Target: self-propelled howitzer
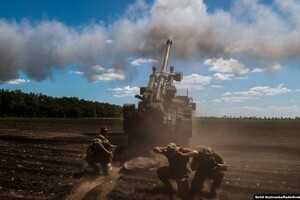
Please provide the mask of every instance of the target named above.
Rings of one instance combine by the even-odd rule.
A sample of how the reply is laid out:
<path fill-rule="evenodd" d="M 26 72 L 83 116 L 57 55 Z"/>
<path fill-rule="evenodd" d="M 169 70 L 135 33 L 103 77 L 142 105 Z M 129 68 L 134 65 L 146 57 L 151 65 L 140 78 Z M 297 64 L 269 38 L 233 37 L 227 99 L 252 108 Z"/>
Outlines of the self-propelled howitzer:
<path fill-rule="evenodd" d="M 129 138 L 129 146 L 131 141 L 138 141 L 142 143 L 155 144 L 164 144 L 167 142 L 175 142 L 181 145 L 187 146 L 189 143 L 189 139 L 192 135 L 192 122 L 193 112 L 196 108 L 196 106 L 192 99 L 188 95 L 182 96 L 176 95 L 176 88 L 173 82 L 176 81 L 181 81 L 183 76 L 181 72 L 174 72 L 174 68 L 172 65 L 169 72 L 167 72 L 167 68 L 171 45 L 172 45 L 172 40 L 167 40 L 163 62 L 159 73 L 156 67 L 152 67 L 152 73 L 149 78 L 148 87 L 140 87 L 140 93 L 141 94 L 134 96 L 140 100 L 136 109 L 135 104 L 123 104 L 123 115 L 124 121 L 123 128 L 125 133 Z"/>

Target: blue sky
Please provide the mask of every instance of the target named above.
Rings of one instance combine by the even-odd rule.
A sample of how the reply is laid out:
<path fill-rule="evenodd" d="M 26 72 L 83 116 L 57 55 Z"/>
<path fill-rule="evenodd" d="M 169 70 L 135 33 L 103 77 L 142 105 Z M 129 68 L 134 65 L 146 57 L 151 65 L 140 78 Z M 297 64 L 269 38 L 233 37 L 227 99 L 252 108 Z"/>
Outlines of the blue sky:
<path fill-rule="evenodd" d="M 63 96 L 122 105 L 126 103 L 138 103 L 134 96 L 139 93 L 139 87 L 147 85 L 152 66 L 160 67 L 165 43 L 168 38 L 173 40 L 169 63 L 175 67 L 175 71 L 182 71 L 184 76 L 182 82 L 176 84 L 179 94 L 189 94 L 197 104 L 196 115 L 201 116 L 225 116 L 290 117 L 300 116 L 300 81 L 298 77 L 300 73 L 299 61 L 300 43 L 298 38 L 300 33 L 300 2 L 291 0 L 281 1 L 272 1 L 246 0 L 236 1 L 224 0 L 220 1 L 214 0 L 146 0 L 106 0 L 85 2 L 77 0 L 70 1 L 64 0 L 25 1 L 19 0 L 11 1 L 3 0 L 0 7 L 0 88 L 12 90 L 19 89 L 25 92 L 41 93 L 57 97 Z"/>

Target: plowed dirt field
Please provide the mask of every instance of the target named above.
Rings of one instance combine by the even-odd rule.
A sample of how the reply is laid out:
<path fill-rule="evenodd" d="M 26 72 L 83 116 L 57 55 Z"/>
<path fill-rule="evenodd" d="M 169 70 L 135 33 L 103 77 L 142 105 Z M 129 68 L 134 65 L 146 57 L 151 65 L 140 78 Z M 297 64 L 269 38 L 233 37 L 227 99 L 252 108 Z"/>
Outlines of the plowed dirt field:
<path fill-rule="evenodd" d="M 99 133 L 101 125 L 107 125 L 112 133 L 122 128 L 122 120 L 102 119 L 0 119 L 0 199 L 65 199 L 69 200 L 90 199 L 117 199 L 133 200 L 144 199 L 157 200 L 182 199 L 182 197 L 166 194 L 156 175 L 156 169 L 160 166 L 168 164 L 162 155 L 154 155 L 149 148 L 138 149 L 132 148 L 125 151 L 131 152 L 130 160 L 126 160 L 120 155 L 116 155 L 113 172 L 110 176 L 94 176 L 84 160 L 87 146 L 93 137 Z M 229 166 L 222 184 L 218 191 L 217 199 L 227 200 L 253 199 L 253 194 L 300 194 L 300 121 L 274 120 L 270 121 L 264 120 L 216 120 L 200 119 L 195 122 L 194 135 L 191 141 L 191 146 L 204 145 L 210 146 L 221 154 Z M 210 182 L 206 181 L 204 192 L 191 198 L 195 200 L 209 199 L 208 194 Z"/>

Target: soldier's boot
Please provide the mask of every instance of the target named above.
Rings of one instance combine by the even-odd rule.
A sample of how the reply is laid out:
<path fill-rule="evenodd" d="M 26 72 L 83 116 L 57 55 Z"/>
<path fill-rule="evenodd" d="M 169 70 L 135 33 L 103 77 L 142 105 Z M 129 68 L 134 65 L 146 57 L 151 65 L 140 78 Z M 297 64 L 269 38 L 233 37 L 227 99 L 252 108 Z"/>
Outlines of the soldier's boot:
<path fill-rule="evenodd" d="M 171 183 L 168 181 L 164 182 L 163 181 L 164 187 L 167 193 L 173 193 L 173 189 Z"/>
<path fill-rule="evenodd" d="M 101 164 L 102 169 L 103 171 L 103 175 L 107 176 L 112 173 L 112 168 L 113 170 L 111 163 L 107 163 L 109 164 Z"/>
<path fill-rule="evenodd" d="M 210 192 L 212 197 L 216 197 L 217 193 L 216 194 L 216 189 L 221 185 L 224 175 L 224 173 L 220 171 L 217 171 L 214 175 L 213 182 L 211 186 L 211 190 Z"/>
<path fill-rule="evenodd" d="M 183 195 L 185 196 L 189 194 L 190 191 L 188 178 L 184 178 L 176 181 L 177 183 L 178 190 L 178 194 Z"/>
<path fill-rule="evenodd" d="M 211 188 L 210 192 L 210 196 L 214 198 L 217 196 L 216 188 Z"/>
<path fill-rule="evenodd" d="M 170 178 L 170 171 L 169 167 L 163 166 L 165 167 L 161 167 L 157 169 L 157 173 L 158 177 L 162 183 L 163 183 L 165 188 L 168 193 L 173 193 L 173 189 L 171 184 L 169 180 Z"/>
<path fill-rule="evenodd" d="M 113 169 L 112 164 L 110 163 L 107 164 L 108 170 L 109 171 L 107 172 L 112 173 Z"/>
<path fill-rule="evenodd" d="M 93 174 L 98 175 L 100 175 L 100 169 L 99 168 L 95 163 L 94 166 L 91 166 L 93 170 Z"/>
<path fill-rule="evenodd" d="M 204 185 L 205 177 L 200 174 L 195 174 L 194 177 L 191 182 L 191 189 L 192 193 L 201 193 L 203 188 L 204 188 Z"/>

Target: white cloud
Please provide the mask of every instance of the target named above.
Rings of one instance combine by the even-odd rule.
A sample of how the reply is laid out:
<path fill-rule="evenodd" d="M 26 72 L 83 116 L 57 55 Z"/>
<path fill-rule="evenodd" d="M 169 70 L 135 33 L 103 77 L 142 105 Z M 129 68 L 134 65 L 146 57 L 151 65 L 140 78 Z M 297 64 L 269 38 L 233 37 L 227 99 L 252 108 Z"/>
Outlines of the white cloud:
<path fill-rule="evenodd" d="M 100 75 L 96 75 L 96 74 L 90 76 L 90 79 L 95 82 L 102 81 L 118 80 L 123 80 L 125 79 L 125 75 L 120 73 L 108 72 L 110 73 L 105 73 Z"/>
<path fill-rule="evenodd" d="M 233 80 L 235 76 L 234 74 L 226 74 L 216 73 L 213 75 L 214 79 L 222 81 L 226 81 Z"/>
<path fill-rule="evenodd" d="M 222 98 L 221 99 L 227 102 L 243 102 L 243 101 L 255 98 L 257 99 L 260 96 L 273 96 L 283 94 L 291 91 L 292 90 L 282 86 L 284 85 L 282 84 L 281 84 L 274 88 L 269 87 L 271 86 L 259 86 L 248 89 L 250 90 L 244 91 L 232 92 L 228 92 L 224 93 Z"/>
<path fill-rule="evenodd" d="M 134 60 L 130 63 L 133 65 L 137 65 L 135 66 L 141 65 L 147 63 L 152 63 L 159 62 L 157 60 L 153 59 L 151 59 L 139 58 Z"/>
<path fill-rule="evenodd" d="M 177 85 L 176 83 L 176 87 L 177 89 L 186 90 L 202 90 L 206 88 L 201 85 L 186 84 L 179 84 Z"/>
<path fill-rule="evenodd" d="M 273 65 L 267 68 L 269 70 L 267 71 L 273 72 L 278 71 L 283 67 L 279 64 L 274 64 L 276 65 Z"/>
<path fill-rule="evenodd" d="M 73 74 L 77 74 L 80 75 L 84 74 L 84 72 L 78 71 L 70 71 L 69 73 Z"/>
<path fill-rule="evenodd" d="M 242 102 L 246 100 L 252 99 L 252 97 L 248 96 L 226 96 L 227 97 L 222 97 L 221 99 L 226 102 Z"/>
<path fill-rule="evenodd" d="M 243 64 L 232 58 L 228 59 L 230 60 L 225 60 L 222 58 L 211 58 L 204 61 L 204 64 L 209 65 L 213 65 L 208 68 L 210 72 L 211 71 L 222 73 L 233 74 L 239 75 L 243 74 L 247 74 L 249 71 L 249 69 Z"/>
<path fill-rule="evenodd" d="M 184 77 L 182 81 L 184 83 L 202 84 L 209 84 L 212 79 L 210 76 L 204 76 L 197 74 L 190 74 L 192 75 L 184 76 Z"/>
<path fill-rule="evenodd" d="M 260 73 L 265 72 L 265 69 L 261 68 L 255 68 L 250 72 L 253 73 Z"/>
<path fill-rule="evenodd" d="M 125 80 L 125 76 L 123 72 L 124 71 L 118 70 L 120 69 L 108 68 L 108 69 L 103 67 L 99 65 L 96 65 L 91 67 L 92 69 L 88 74 L 84 74 L 89 78 L 87 79 L 93 82 L 106 81 L 121 80 Z"/>
<path fill-rule="evenodd" d="M 114 97 L 123 97 L 134 96 L 139 93 L 140 88 L 136 86 L 134 87 L 126 86 L 122 88 L 119 87 L 115 88 L 109 88 L 108 91 L 112 92 Z"/>
<path fill-rule="evenodd" d="M 300 92 L 300 89 L 296 89 L 295 92 Z"/>
<path fill-rule="evenodd" d="M 99 65 L 95 65 L 91 67 L 90 66 L 90 70 L 85 72 L 81 71 L 69 71 L 69 73 L 74 74 L 80 75 L 84 75 L 90 81 L 94 82 L 105 81 L 124 80 L 125 80 L 125 75 L 122 70 L 117 69 L 113 68 L 106 68 Z"/>
<path fill-rule="evenodd" d="M 212 88 L 222 88 L 222 86 L 220 85 L 211 85 Z"/>
<path fill-rule="evenodd" d="M 175 86 L 176 84 L 177 89 L 190 89 L 199 90 L 204 89 L 203 85 L 209 84 L 211 82 L 212 78 L 209 76 L 204 76 L 197 74 L 190 74 L 192 75 L 184 76 L 181 82 L 174 82 Z"/>
<path fill-rule="evenodd" d="M 204 64 L 209 65 L 213 65 L 208 68 L 210 72 L 211 71 L 218 72 L 213 75 L 213 76 L 215 80 L 220 81 L 230 81 L 236 79 L 246 79 L 249 77 L 247 76 L 240 76 L 246 74 L 250 71 L 244 64 L 243 64 L 232 58 L 227 60 L 225 60 L 222 58 L 211 58 L 204 61 Z"/>
<path fill-rule="evenodd" d="M 219 99 L 214 99 L 213 102 L 218 103 L 222 101 Z"/>
<path fill-rule="evenodd" d="M 111 44 L 113 43 L 113 40 L 108 39 L 104 41 L 106 42 L 104 43 Z"/>
<path fill-rule="evenodd" d="M 103 71 L 107 70 L 103 67 L 99 65 L 96 65 L 92 66 L 92 69 L 96 71 Z"/>
<path fill-rule="evenodd" d="M 277 71 L 281 69 L 283 67 L 281 65 L 277 64 L 278 65 L 274 65 L 271 67 L 272 71 Z"/>
<path fill-rule="evenodd" d="M 6 83 L 11 84 L 12 84 L 16 85 L 30 82 L 30 80 L 20 79 L 14 79 L 16 80 L 11 80 Z"/>
<path fill-rule="evenodd" d="M 260 86 L 252 88 L 249 90 L 252 91 L 257 92 L 263 94 L 267 96 L 272 96 L 286 93 L 291 91 L 291 90 L 285 87 L 284 88 L 282 84 L 281 84 L 276 87 L 277 88 L 272 88 L 268 86 Z"/>

